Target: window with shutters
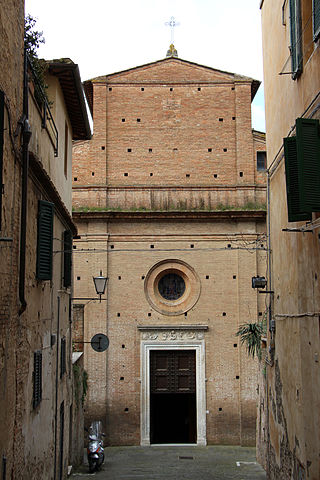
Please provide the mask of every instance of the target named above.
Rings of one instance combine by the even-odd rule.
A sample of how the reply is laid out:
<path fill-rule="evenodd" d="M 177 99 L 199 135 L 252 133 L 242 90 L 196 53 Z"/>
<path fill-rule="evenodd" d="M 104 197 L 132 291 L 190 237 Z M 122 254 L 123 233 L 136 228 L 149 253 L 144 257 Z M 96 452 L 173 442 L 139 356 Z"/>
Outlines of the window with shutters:
<path fill-rule="evenodd" d="M 39 280 L 52 280 L 52 260 L 53 238 L 53 227 L 54 205 L 48 201 L 39 200 L 38 209 L 38 226 L 37 249 L 37 256 L 36 275 Z"/>
<path fill-rule="evenodd" d="M 35 408 L 40 404 L 42 397 L 42 353 L 41 351 L 38 351 L 34 352 L 34 361 L 33 382 L 33 408 Z"/>
<path fill-rule="evenodd" d="M 296 136 L 285 138 L 284 143 L 285 168 L 287 193 L 288 221 L 291 222 L 305 220 L 311 220 L 312 216 L 312 212 L 316 212 L 320 211 L 320 143 L 319 120 L 300 118 L 296 120 Z"/>
<path fill-rule="evenodd" d="M 290 0 L 290 43 L 291 41 L 290 50 L 291 54 L 292 74 L 292 78 L 295 79 L 301 74 L 302 70 L 302 40 L 301 17 L 301 7 L 300 0 Z"/>
<path fill-rule="evenodd" d="M 66 341 L 65 337 L 61 339 L 60 359 L 60 377 L 61 379 L 66 372 Z"/>
<path fill-rule="evenodd" d="M 313 38 L 315 42 L 319 37 L 320 35 L 320 0 L 313 0 L 313 10 L 312 14 L 313 18 Z"/>
<path fill-rule="evenodd" d="M 67 288 L 71 286 L 72 280 L 71 273 L 72 275 L 72 234 L 70 230 L 66 230 L 63 234 L 63 286 Z"/>
<path fill-rule="evenodd" d="M 3 183 L 3 154 L 4 132 L 4 92 L 0 90 L 0 230 L 1 230 L 2 208 Z"/>

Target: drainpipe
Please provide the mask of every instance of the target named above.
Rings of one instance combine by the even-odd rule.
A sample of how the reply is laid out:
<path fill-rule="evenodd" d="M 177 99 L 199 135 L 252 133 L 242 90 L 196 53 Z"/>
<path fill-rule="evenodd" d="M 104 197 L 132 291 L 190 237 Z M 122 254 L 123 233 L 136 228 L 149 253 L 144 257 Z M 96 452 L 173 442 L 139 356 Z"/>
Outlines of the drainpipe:
<path fill-rule="evenodd" d="M 22 137 L 23 141 L 22 146 L 22 184 L 21 203 L 20 238 L 20 253 L 19 276 L 19 295 L 20 303 L 19 316 L 21 316 L 26 309 L 27 304 L 25 298 L 25 273 L 26 241 L 27 215 L 27 196 L 29 161 L 29 151 L 28 147 L 32 133 L 28 119 L 28 83 L 27 60 L 27 54 L 25 49 L 24 57 L 23 104 Z"/>

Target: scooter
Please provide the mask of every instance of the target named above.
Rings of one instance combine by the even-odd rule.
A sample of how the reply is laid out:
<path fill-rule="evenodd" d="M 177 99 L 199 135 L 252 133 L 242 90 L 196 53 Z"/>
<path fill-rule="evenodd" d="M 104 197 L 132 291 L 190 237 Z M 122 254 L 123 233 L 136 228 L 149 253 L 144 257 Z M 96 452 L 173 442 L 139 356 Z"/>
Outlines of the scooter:
<path fill-rule="evenodd" d="M 102 437 L 106 436 L 102 431 L 102 421 L 93 421 L 90 426 L 89 431 L 89 441 L 87 449 L 87 455 L 89 467 L 89 472 L 99 471 L 104 461 L 104 455 L 103 442 Z"/>

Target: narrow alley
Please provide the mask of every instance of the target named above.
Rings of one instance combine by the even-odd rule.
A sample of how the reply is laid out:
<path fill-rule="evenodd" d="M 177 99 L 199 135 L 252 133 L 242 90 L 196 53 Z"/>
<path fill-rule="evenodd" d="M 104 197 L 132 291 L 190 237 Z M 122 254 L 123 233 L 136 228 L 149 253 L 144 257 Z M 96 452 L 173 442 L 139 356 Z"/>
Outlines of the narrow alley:
<path fill-rule="evenodd" d="M 105 449 L 105 461 L 100 472 L 88 474 L 88 465 L 84 464 L 77 471 L 72 473 L 70 479 L 87 479 L 95 477 L 100 480 L 119 480 L 123 479 L 138 480 L 180 480 L 184 479 L 191 480 L 261 480 L 266 479 L 266 474 L 255 458 L 255 449 L 250 447 L 216 446 L 155 446 L 151 447 L 110 447 Z"/>

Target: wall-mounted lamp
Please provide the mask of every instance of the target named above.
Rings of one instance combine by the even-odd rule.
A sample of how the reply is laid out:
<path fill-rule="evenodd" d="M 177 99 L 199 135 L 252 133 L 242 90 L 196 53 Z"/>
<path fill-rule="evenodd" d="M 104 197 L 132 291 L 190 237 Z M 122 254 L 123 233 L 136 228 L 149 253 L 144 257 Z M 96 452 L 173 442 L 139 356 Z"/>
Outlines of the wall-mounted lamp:
<path fill-rule="evenodd" d="M 99 296 L 100 302 L 101 304 L 101 297 L 105 292 L 107 282 L 109 278 L 102 275 L 102 271 L 100 269 L 100 275 L 93 277 L 93 281 L 95 286 L 96 292 Z M 86 297 L 74 297 L 70 299 L 73 300 L 96 300 L 96 298 Z"/>
<path fill-rule="evenodd" d="M 265 288 L 267 284 L 267 281 L 265 277 L 261 277 L 257 276 L 256 277 L 252 277 L 252 288 L 256 289 L 259 288 Z"/>
<path fill-rule="evenodd" d="M 99 295 L 100 301 L 101 304 L 101 297 L 105 292 L 105 290 L 108 278 L 102 275 L 102 271 L 100 269 L 100 275 L 95 277 L 93 277 L 94 285 L 95 285 L 96 293 Z"/>

